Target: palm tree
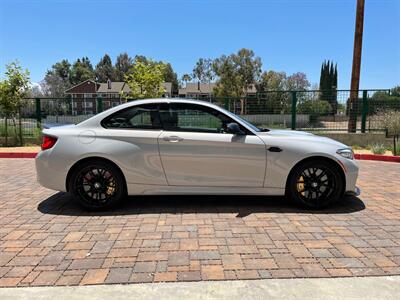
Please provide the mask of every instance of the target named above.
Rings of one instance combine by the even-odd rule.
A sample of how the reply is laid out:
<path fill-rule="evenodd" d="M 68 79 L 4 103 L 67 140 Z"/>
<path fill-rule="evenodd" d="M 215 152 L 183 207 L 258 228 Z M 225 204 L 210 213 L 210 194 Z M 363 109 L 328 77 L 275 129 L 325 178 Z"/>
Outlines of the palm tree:
<path fill-rule="evenodd" d="M 187 82 L 192 80 L 192 77 L 188 74 L 183 74 L 182 78 L 181 80 L 186 83 L 185 84 L 186 86 Z"/>

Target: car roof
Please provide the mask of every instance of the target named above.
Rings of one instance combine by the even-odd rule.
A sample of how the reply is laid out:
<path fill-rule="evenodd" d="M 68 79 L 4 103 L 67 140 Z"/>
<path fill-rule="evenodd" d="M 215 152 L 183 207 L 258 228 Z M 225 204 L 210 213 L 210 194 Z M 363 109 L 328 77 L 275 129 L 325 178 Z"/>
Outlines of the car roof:
<path fill-rule="evenodd" d="M 156 98 L 152 99 L 148 99 L 138 100 L 128 102 L 126 103 L 131 105 L 126 105 L 126 107 L 133 105 L 149 104 L 154 103 L 181 103 L 198 104 L 212 107 L 216 108 L 220 108 L 220 107 L 216 105 L 206 101 L 194 99 L 180 98 Z"/>

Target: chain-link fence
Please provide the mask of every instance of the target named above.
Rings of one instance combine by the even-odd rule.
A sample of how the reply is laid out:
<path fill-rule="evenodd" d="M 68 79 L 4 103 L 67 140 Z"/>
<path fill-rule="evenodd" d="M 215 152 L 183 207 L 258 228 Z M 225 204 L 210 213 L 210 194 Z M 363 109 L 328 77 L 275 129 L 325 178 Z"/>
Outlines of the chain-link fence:
<path fill-rule="evenodd" d="M 310 131 L 326 131 L 347 132 L 351 113 L 355 114 L 357 132 L 385 131 L 384 127 L 377 116 L 380 111 L 395 110 L 400 111 L 400 97 L 391 96 L 389 90 L 359 90 L 357 99 L 350 100 L 350 90 L 324 91 L 315 90 L 313 91 L 270 91 L 241 98 L 223 97 L 207 97 L 202 99 L 216 104 L 228 110 L 241 116 L 257 126 L 268 128 L 296 129 Z M 85 98 L 76 99 L 66 98 L 28 98 L 23 100 L 18 112 L 12 116 L 7 117 L 0 109 L 0 144 L 5 145 L 7 140 L 7 145 L 15 145 L 37 141 L 40 137 L 41 129 L 46 126 L 56 126 L 60 124 L 75 124 L 111 107 L 121 104 L 124 100 L 119 99 Z"/>

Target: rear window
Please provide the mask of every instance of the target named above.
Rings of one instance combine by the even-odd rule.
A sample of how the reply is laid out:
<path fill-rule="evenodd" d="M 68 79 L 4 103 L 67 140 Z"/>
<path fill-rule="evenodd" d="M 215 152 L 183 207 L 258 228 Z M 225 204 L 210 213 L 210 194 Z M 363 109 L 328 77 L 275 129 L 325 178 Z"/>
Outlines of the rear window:
<path fill-rule="evenodd" d="M 146 104 L 127 108 L 117 112 L 106 118 L 101 122 L 102 126 L 108 129 L 161 129 L 161 124 L 157 104 Z"/>

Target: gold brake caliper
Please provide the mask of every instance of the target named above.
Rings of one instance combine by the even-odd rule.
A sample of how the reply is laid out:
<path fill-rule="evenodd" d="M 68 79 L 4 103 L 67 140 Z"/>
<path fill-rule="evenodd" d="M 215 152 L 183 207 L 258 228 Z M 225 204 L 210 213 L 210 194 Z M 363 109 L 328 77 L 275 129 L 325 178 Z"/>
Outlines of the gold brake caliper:
<path fill-rule="evenodd" d="M 303 195 L 303 196 L 305 195 L 304 186 L 304 180 L 303 176 L 301 176 L 298 181 L 297 186 L 297 191 Z"/>
<path fill-rule="evenodd" d="M 113 195 L 115 191 L 115 184 L 114 182 L 110 182 L 107 187 L 106 195 L 107 194 L 109 196 Z"/>

